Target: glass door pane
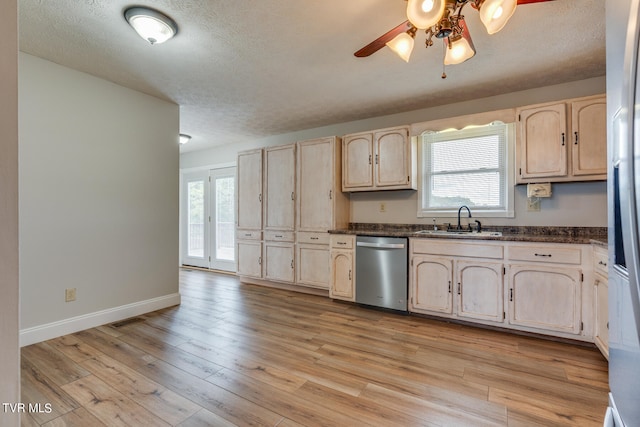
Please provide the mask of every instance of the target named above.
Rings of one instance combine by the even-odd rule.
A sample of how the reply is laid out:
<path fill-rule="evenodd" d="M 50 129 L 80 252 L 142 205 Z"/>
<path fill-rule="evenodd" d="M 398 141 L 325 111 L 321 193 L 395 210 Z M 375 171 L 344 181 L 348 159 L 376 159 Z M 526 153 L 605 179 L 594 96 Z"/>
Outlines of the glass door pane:
<path fill-rule="evenodd" d="M 235 271 L 235 168 L 226 168 L 210 170 L 211 182 L 211 210 L 214 214 L 212 219 L 211 252 L 212 256 L 211 259 L 210 268 L 228 271 Z"/>
<path fill-rule="evenodd" d="M 188 256 L 204 258 L 204 181 L 195 181 L 188 183 L 188 240 Z"/>
<path fill-rule="evenodd" d="M 208 189 L 209 171 L 202 171 L 183 175 L 182 180 L 181 202 L 182 206 L 181 211 L 181 228 L 182 264 L 186 265 L 209 268 L 209 243 L 208 238 L 209 228 L 208 219 L 209 213 L 208 209 L 209 199 Z"/>
<path fill-rule="evenodd" d="M 215 257 L 221 260 L 234 261 L 235 257 L 234 254 L 235 242 L 234 235 L 235 231 L 234 226 L 234 177 L 226 177 L 222 178 L 216 178 L 215 182 L 216 188 L 216 213 L 215 217 L 216 223 L 216 240 Z"/>

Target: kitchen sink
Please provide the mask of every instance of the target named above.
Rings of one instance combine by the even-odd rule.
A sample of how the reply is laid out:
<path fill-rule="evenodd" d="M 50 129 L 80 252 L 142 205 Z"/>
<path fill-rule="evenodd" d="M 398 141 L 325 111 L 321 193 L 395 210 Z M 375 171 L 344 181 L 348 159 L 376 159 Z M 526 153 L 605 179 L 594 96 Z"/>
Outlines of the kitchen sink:
<path fill-rule="evenodd" d="M 498 237 L 502 236 L 502 232 L 490 231 L 473 232 L 456 230 L 451 231 L 443 230 L 421 230 L 415 234 L 422 234 L 442 236 L 459 237 L 477 238 L 488 237 Z"/>

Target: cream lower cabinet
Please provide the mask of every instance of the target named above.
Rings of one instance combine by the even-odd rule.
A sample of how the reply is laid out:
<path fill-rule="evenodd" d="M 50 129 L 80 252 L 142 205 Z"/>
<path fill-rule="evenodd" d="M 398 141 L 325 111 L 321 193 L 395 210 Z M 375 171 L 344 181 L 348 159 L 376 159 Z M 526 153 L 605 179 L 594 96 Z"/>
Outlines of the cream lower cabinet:
<path fill-rule="evenodd" d="M 263 278 L 269 280 L 288 283 L 293 283 L 295 280 L 295 257 L 294 244 L 289 242 L 269 241 L 263 242 Z"/>
<path fill-rule="evenodd" d="M 602 276 L 592 275 L 591 260 L 591 247 L 586 245 L 533 243 L 420 238 L 410 238 L 409 308 L 411 312 L 544 334 L 587 341 L 594 341 L 593 332 L 601 337 L 595 339 L 606 343 L 606 314 L 598 314 L 605 311 L 606 282 Z M 594 296 L 590 291 L 592 284 L 596 284 Z M 599 319 L 594 326 L 594 309 Z M 585 276 L 589 278 L 589 286 L 585 284 Z M 596 282 L 590 280 L 591 276 L 596 277 Z"/>
<path fill-rule="evenodd" d="M 262 243 L 258 240 L 236 240 L 236 253 L 237 275 L 255 278 L 262 278 Z"/>
<path fill-rule="evenodd" d="M 298 232 L 296 238 L 297 238 L 296 251 L 296 284 L 325 289 L 329 289 L 330 277 L 330 256 L 329 233 L 302 232 Z"/>
<path fill-rule="evenodd" d="M 594 326 L 594 341 L 596 345 L 607 359 L 609 351 L 608 346 L 609 329 L 608 310 L 608 255 L 606 249 L 594 247 L 594 313 L 595 317 Z"/>
<path fill-rule="evenodd" d="M 503 282 L 502 246 L 464 242 L 441 241 L 430 239 L 411 239 L 410 280 L 410 311 L 419 313 L 461 318 L 467 320 L 495 323 L 502 323 L 504 319 L 503 301 L 504 297 Z"/>
<path fill-rule="evenodd" d="M 483 320 L 500 323 L 504 321 L 505 314 L 503 302 L 504 298 L 503 281 L 503 264 L 499 262 L 486 262 L 457 260 L 456 265 L 456 283 L 458 306 L 458 317 Z"/>
<path fill-rule="evenodd" d="M 351 301 L 355 301 L 355 256 L 354 252 L 355 244 L 355 236 L 351 235 L 331 235 L 330 242 L 330 286 L 329 288 L 330 298 Z"/>
<path fill-rule="evenodd" d="M 587 305 L 583 299 L 583 261 L 587 259 L 584 248 L 578 245 L 512 243 L 507 246 L 508 258 L 508 284 L 509 324 L 526 328 L 533 331 L 559 333 L 570 335 L 582 335 L 583 327 L 583 310 Z"/>
<path fill-rule="evenodd" d="M 579 269 L 553 266 L 529 265 L 509 265 L 509 324 L 547 331 L 561 332 L 573 334 L 579 334 L 581 330 L 581 273 Z"/>
<path fill-rule="evenodd" d="M 411 311 L 429 314 L 446 314 L 451 315 L 453 312 L 453 297 L 452 299 L 453 285 L 452 278 L 453 260 L 435 256 L 423 255 L 416 255 L 411 258 L 411 294 L 410 299 Z"/>

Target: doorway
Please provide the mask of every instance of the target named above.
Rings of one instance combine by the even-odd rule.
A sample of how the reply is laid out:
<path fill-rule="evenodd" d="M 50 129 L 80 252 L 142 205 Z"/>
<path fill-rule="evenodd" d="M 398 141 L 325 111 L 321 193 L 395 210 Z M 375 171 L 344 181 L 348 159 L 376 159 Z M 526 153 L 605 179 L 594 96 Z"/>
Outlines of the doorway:
<path fill-rule="evenodd" d="M 182 233 L 182 264 L 185 265 L 218 270 L 235 272 L 235 167 L 230 167 L 183 174 L 182 202 L 183 206 Z"/>

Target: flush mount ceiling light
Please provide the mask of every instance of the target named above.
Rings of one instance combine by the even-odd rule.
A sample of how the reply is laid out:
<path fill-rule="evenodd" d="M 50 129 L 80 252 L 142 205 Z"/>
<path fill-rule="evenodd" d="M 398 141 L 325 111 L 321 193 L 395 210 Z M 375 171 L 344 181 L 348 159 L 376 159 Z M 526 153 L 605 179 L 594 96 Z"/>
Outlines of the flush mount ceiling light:
<path fill-rule="evenodd" d="M 178 29 L 176 23 L 169 17 L 155 10 L 144 7 L 132 7 L 124 10 L 124 17 L 134 30 L 144 39 L 153 45 L 163 43 L 176 35 Z"/>
<path fill-rule="evenodd" d="M 425 30 L 426 36 L 425 47 L 433 46 L 433 37 L 443 40 L 445 49 L 444 60 L 445 65 L 462 63 L 474 56 L 476 52 L 462 13 L 463 8 L 467 4 L 478 11 L 481 20 L 489 34 L 494 34 L 501 30 L 513 14 L 517 5 L 544 2 L 553 0 L 407 0 L 407 20 L 361 49 L 355 53 L 355 57 L 366 57 L 376 52 L 386 45 L 408 63 L 413 48 L 415 35 L 418 29 Z M 446 78 L 444 71 L 442 77 Z"/>
<path fill-rule="evenodd" d="M 191 138 L 191 136 L 186 134 L 179 134 L 179 142 L 181 145 L 185 144 L 189 142 Z"/>

